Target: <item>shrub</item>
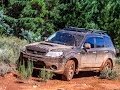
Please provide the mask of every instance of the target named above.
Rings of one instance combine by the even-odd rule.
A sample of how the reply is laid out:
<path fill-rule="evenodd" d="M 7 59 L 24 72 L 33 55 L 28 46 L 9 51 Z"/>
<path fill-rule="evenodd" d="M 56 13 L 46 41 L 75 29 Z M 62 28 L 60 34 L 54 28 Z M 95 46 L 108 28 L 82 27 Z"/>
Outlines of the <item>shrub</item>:
<path fill-rule="evenodd" d="M 18 72 L 20 73 L 20 79 L 27 79 L 32 75 L 33 71 L 33 62 L 29 60 L 27 62 L 23 61 L 24 62 L 20 62 L 20 64 L 18 68 Z"/>
<path fill-rule="evenodd" d="M 0 37 L 0 76 L 3 76 L 12 70 L 12 66 L 11 68 L 10 64 L 15 64 L 15 63 L 19 57 L 20 53 L 20 49 L 26 44 L 28 43 L 24 40 L 21 40 L 18 38 L 10 36 L 11 37 L 1 36 Z"/>
<path fill-rule="evenodd" d="M 53 72 L 49 71 L 46 70 L 45 67 L 42 69 L 41 70 L 39 73 L 39 77 L 42 81 L 46 81 L 50 79 L 52 79 L 53 75 L 54 76 Z"/>
<path fill-rule="evenodd" d="M 1 62 L 0 65 L 0 76 L 3 76 L 12 70 L 12 68 L 8 65 L 4 63 Z"/>
<path fill-rule="evenodd" d="M 40 33 L 35 33 L 31 31 L 28 31 L 22 30 L 21 36 L 29 42 L 31 43 L 32 42 L 41 41 L 41 37 Z"/>
<path fill-rule="evenodd" d="M 0 37 L 0 62 L 10 63 L 14 63 L 13 64 L 17 61 L 15 60 L 18 60 L 20 54 L 20 50 L 23 46 L 27 44 L 27 41 L 25 40 L 21 40 L 18 38 L 10 36 L 11 37 L 1 36 Z"/>
<path fill-rule="evenodd" d="M 119 56 L 116 60 L 116 64 L 120 64 L 120 58 Z"/>
<path fill-rule="evenodd" d="M 118 75 L 116 71 L 114 70 L 109 69 L 105 69 L 101 71 L 100 76 L 101 79 L 110 79 L 108 80 L 116 79 L 116 78 Z"/>

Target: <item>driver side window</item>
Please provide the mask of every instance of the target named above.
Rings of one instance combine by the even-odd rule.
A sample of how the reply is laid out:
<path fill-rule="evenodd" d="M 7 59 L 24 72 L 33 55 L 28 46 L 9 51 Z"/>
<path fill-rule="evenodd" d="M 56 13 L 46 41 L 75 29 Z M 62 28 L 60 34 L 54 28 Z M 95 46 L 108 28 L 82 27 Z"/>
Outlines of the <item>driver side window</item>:
<path fill-rule="evenodd" d="M 85 42 L 85 43 L 89 43 L 91 46 L 91 48 L 94 48 L 95 44 L 94 46 L 94 37 L 88 37 Z"/>

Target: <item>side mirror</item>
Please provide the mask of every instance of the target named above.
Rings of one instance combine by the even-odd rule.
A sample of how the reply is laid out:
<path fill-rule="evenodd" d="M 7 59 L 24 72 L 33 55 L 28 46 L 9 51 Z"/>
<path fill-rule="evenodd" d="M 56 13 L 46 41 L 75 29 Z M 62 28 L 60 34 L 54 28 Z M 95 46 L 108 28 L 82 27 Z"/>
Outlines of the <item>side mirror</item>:
<path fill-rule="evenodd" d="M 90 49 L 91 48 L 91 44 L 89 43 L 85 43 L 84 45 L 84 49 Z"/>

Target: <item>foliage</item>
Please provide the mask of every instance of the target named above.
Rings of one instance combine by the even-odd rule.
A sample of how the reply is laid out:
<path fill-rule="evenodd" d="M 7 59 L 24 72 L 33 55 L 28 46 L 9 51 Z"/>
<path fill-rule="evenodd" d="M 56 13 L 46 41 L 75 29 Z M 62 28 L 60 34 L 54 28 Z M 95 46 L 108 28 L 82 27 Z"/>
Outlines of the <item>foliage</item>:
<path fill-rule="evenodd" d="M 2 10 L 0 12 L 0 35 L 4 34 L 9 35 L 13 34 L 10 32 L 13 32 L 13 29 L 11 28 L 10 27 L 7 23 L 4 22 L 5 15 L 4 14 Z"/>
<path fill-rule="evenodd" d="M 9 65 L 2 62 L 0 62 L 0 76 L 3 76 L 12 70 L 12 69 Z"/>
<path fill-rule="evenodd" d="M 20 74 L 20 79 L 27 79 L 32 75 L 33 71 L 33 62 L 29 60 L 28 61 L 24 62 L 26 61 L 20 62 L 20 63 L 18 67 L 18 71 Z"/>
<path fill-rule="evenodd" d="M 116 71 L 115 70 L 107 69 L 103 69 L 105 70 L 101 71 L 100 76 L 101 79 L 110 79 L 108 80 L 116 79 L 117 76 L 118 78 L 118 75 Z"/>
<path fill-rule="evenodd" d="M 18 60 L 20 54 L 20 50 L 23 46 L 27 44 L 27 41 L 25 40 L 21 40 L 18 38 L 10 36 L 11 37 L 1 36 L 0 37 L 0 62 L 3 62 L 8 64 L 13 63 L 17 62 L 15 61 Z"/>
<path fill-rule="evenodd" d="M 51 78 L 55 75 L 50 71 L 48 71 L 44 68 L 40 70 L 42 71 L 39 72 L 39 77 L 43 80 L 41 81 L 46 81 L 50 79 L 53 79 Z"/>
<path fill-rule="evenodd" d="M 117 57 L 116 62 L 116 64 L 120 65 L 120 57 Z"/>
<path fill-rule="evenodd" d="M 12 33 L 12 35 L 14 35 L 18 37 L 27 39 L 30 42 L 34 41 L 38 41 L 41 40 L 41 36 L 45 35 L 46 33 L 50 34 L 54 32 L 54 25 L 49 22 L 50 21 L 45 21 L 46 14 L 47 12 L 44 0 L 15 0 L 16 1 L 10 0 L 9 3 L 8 7 L 4 7 L 4 15 L 2 15 L 6 18 L 2 18 L 2 22 L 3 22 L 9 26 L 10 30 L 9 31 L 7 27 L 6 30 L 7 31 L 8 31 Z M 45 29 L 50 29 L 48 30 Z"/>
<path fill-rule="evenodd" d="M 2 28 L 0 32 L 4 33 L 4 31 L 14 35 L 18 37 L 24 38 L 28 40 L 30 42 L 42 40 L 42 38 L 48 36 L 55 31 L 66 26 L 72 26 L 86 28 L 90 28 L 106 30 L 111 36 L 114 42 L 117 47 L 120 47 L 120 4 L 120 0 L 9 0 L 5 0 L 6 2 L 1 3 L 0 10 L 3 10 L 5 18 L 2 18 L 2 23 L 3 23 L 7 26 L 5 29 L 4 25 L 0 24 L 2 25 Z M 0 17 L 1 19 L 1 15 Z"/>

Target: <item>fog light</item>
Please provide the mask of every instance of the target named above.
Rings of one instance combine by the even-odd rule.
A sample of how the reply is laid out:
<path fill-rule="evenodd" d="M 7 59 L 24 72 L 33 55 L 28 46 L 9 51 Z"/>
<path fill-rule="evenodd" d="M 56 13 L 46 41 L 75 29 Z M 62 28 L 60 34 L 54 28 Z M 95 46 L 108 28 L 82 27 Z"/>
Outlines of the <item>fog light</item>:
<path fill-rule="evenodd" d="M 49 68 L 52 70 L 56 70 L 58 68 L 54 65 L 53 65 Z"/>

